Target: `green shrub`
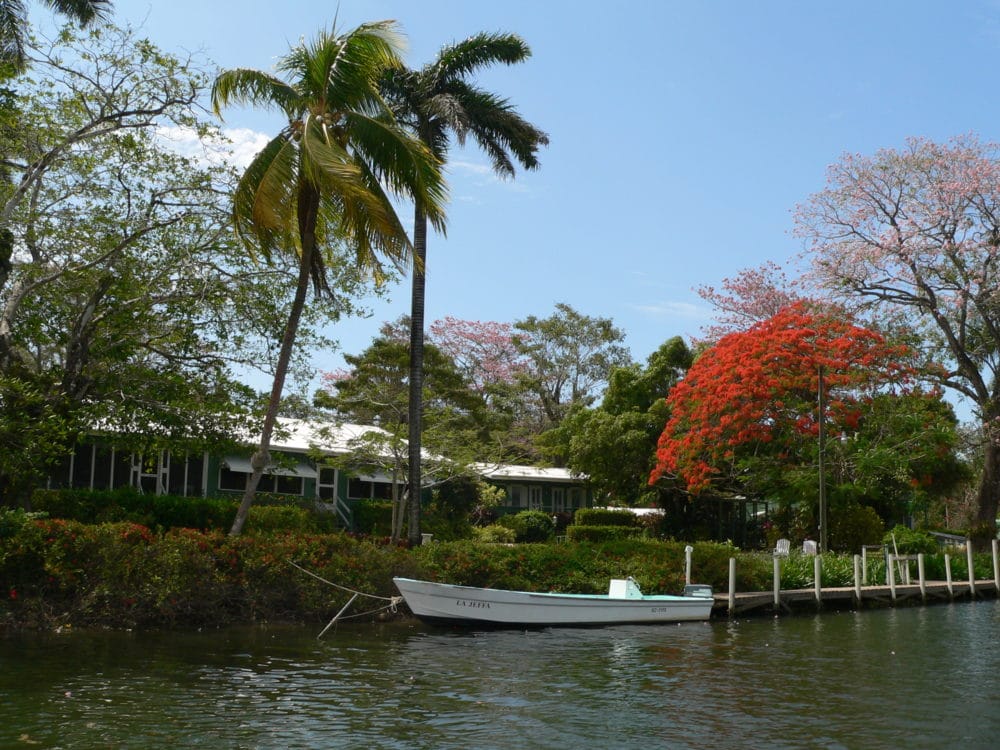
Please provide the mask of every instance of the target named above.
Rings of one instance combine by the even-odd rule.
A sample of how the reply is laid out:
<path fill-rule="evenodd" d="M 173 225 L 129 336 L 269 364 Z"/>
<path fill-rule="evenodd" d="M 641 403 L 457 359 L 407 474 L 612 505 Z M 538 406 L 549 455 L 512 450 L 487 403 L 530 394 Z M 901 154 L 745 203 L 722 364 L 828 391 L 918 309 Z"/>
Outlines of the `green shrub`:
<path fill-rule="evenodd" d="M 921 553 L 930 554 L 938 552 L 939 548 L 937 542 L 929 533 L 910 529 L 901 525 L 897 525 L 889 532 L 884 535 L 882 542 L 887 545 L 889 550 L 901 554 L 917 554 Z"/>
<path fill-rule="evenodd" d="M 435 541 L 452 541 L 462 539 L 467 539 L 473 536 L 473 528 L 467 517 L 452 517 L 444 516 L 432 510 L 423 514 L 421 520 L 421 533 L 431 533 Z"/>
<path fill-rule="evenodd" d="M 302 508 L 288 505 L 255 505 L 250 508 L 246 524 L 246 532 L 253 533 L 293 532 L 301 533 L 314 532 L 318 530 L 314 514 Z"/>
<path fill-rule="evenodd" d="M 28 521 L 13 536 L 0 539 L 0 631 L 6 626 L 49 628 L 57 624 L 94 625 L 122 628 L 173 626 L 221 626 L 239 622 L 275 620 L 326 622 L 351 596 L 290 566 L 293 560 L 321 578 L 364 592 L 386 597 L 395 594 L 392 576 L 426 577 L 412 557 L 399 548 L 369 544 L 342 533 L 325 535 L 296 533 L 228 537 L 220 531 L 206 532 L 180 528 L 160 533 L 130 522 L 90 525 L 57 519 Z"/>
<path fill-rule="evenodd" d="M 493 524 L 489 526 L 473 528 L 473 536 L 476 541 L 487 543 L 501 543 L 510 544 L 516 542 L 516 536 L 514 530 L 497 524 Z"/>
<path fill-rule="evenodd" d="M 639 518 L 627 509 L 582 508 L 576 511 L 574 518 L 574 524 L 580 526 L 615 526 L 630 527 L 639 525 Z"/>
<path fill-rule="evenodd" d="M 582 542 L 601 543 L 619 539 L 636 538 L 640 537 L 641 529 L 633 528 L 617 525 L 607 525 L 603 526 L 597 525 L 573 525 L 566 528 L 568 540 L 574 542 Z"/>
<path fill-rule="evenodd" d="M 885 526 L 880 516 L 872 507 L 853 503 L 839 508 L 830 517 L 829 545 L 831 549 L 843 551 L 859 551 L 863 545 L 873 545 L 881 543 L 885 530 Z"/>
<path fill-rule="evenodd" d="M 0 538 L 11 537 L 18 533 L 26 523 L 33 520 L 46 518 L 48 514 L 44 512 L 28 512 L 20 508 L 6 508 L 0 507 Z"/>
<path fill-rule="evenodd" d="M 385 501 L 364 500 L 357 503 L 353 509 L 353 518 L 355 530 L 361 533 L 379 536 L 389 536 L 392 532 L 392 517 L 393 507 L 391 502 Z"/>
<path fill-rule="evenodd" d="M 36 510 L 46 512 L 50 517 L 92 523 L 129 521 L 155 528 L 181 527 L 203 529 L 229 529 L 236 514 L 237 500 L 227 497 L 213 498 L 142 494 L 133 488 L 122 488 L 114 491 L 95 491 L 78 489 L 38 490 L 32 495 L 32 505 Z"/>
<path fill-rule="evenodd" d="M 554 536 L 555 528 L 551 516 L 539 510 L 526 510 L 513 515 L 506 515 L 497 520 L 499 524 L 514 531 L 516 542 L 543 542 L 551 540 Z"/>

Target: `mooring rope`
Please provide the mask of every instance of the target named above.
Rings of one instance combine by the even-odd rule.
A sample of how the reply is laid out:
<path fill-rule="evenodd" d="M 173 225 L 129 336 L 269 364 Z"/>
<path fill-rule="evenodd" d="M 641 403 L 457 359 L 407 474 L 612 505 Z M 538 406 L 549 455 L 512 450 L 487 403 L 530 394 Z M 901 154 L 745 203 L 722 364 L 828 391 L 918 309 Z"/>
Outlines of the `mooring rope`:
<path fill-rule="evenodd" d="M 380 609 L 386 609 L 390 608 L 394 611 L 397 604 L 403 601 L 403 597 L 399 596 L 385 597 L 356 590 L 330 581 L 304 568 L 293 561 L 289 560 L 289 564 L 301 571 L 314 578 L 333 587 L 352 594 L 389 602 L 389 605 Z M 361 615 L 352 615 L 352 617 L 357 616 Z"/>
<path fill-rule="evenodd" d="M 393 601 L 388 604 L 380 607 L 363 612 L 350 615 L 339 616 L 337 621 L 363 617 L 381 612 L 389 609 L 390 611 L 395 614 L 397 601 Z"/>

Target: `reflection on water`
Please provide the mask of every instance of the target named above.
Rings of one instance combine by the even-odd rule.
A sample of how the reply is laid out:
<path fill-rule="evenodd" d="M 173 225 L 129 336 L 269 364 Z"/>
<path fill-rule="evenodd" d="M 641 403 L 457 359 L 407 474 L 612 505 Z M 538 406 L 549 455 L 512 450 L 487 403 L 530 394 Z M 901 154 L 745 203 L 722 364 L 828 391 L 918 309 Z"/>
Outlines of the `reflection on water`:
<path fill-rule="evenodd" d="M 472 632 L 431 629 L 417 624 L 343 627 L 317 642 L 314 630 L 279 628 L 180 634 L 80 634 L 21 637 L 0 642 L 0 747 L 91 748 L 211 747 L 216 748 L 618 748 L 785 747 L 993 747 L 1000 725 L 996 710 L 1000 696 L 1000 604 L 990 601 L 928 607 L 725 622 L 576 630 L 558 629 Z"/>

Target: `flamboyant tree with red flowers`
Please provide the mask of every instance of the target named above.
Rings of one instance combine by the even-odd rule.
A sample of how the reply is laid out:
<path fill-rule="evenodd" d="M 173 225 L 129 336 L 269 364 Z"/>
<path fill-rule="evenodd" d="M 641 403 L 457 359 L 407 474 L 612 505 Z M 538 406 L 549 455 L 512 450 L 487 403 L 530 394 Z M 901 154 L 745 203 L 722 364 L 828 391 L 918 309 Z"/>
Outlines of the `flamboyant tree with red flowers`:
<path fill-rule="evenodd" d="M 658 442 L 656 465 L 650 477 L 651 484 L 670 477 L 694 494 L 711 489 L 744 493 L 750 485 L 760 487 L 765 476 L 805 465 L 815 467 L 820 419 L 832 441 L 858 431 L 869 403 L 881 393 L 901 393 L 911 388 L 914 371 L 910 364 L 911 352 L 907 347 L 887 341 L 882 335 L 827 312 L 812 311 L 801 301 L 743 332 L 728 334 L 696 360 L 684 379 L 674 387 L 667 400 L 670 416 Z M 821 414 L 818 397 L 821 378 L 826 404 Z"/>

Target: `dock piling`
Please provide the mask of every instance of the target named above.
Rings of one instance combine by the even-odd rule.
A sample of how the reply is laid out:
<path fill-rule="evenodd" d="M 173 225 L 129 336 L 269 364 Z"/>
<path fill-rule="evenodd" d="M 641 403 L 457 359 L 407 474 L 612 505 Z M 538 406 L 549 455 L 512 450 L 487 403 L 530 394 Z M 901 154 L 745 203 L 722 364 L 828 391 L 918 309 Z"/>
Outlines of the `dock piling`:
<path fill-rule="evenodd" d="M 1000 561 L 998 561 L 998 539 L 993 539 L 991 544 L 995 587 L 997 592 L 1000 593 Z"/>
<path fill-rule="evenodd" d="M 891 599 L 895 604 L 896 598 L 896 586 L 894 566 L 894 554 L 890 552 L 887 556 L 888 563 L 887 566 L 887 572 L 888 584 L 890 588 Z"/>
<path fill-rule="evenodd" d="M 925 573 L 925 562 L 923 553 L 919 553 L 917 557 L 918 567 L 918 581 L 922 600 L 926 601 L 927 594 L 926 590 Z"/>
<path fill-rule="evenodd" d="M 774 555 L 773 560 L 773 597 L 774 607 L 776 611 L 780 609 L 780 557 Z"/>
<path fill-rule="evenodd" d="M 736 590 L 736 559 L 732 557 L 729 560 L 729 611 L 730 615 L 735 614 Z"/>
<path fill-rule="evenodd" d="M 951 559 L 951 555 L 946 553 L 944 556 L 945 569 L 946 573 L 946 581 L 948 593 L 950 598 L 954 599 L 954 590 L 952 578 Z"/>
<path fill-rule="evenodd" d="M 966 551 L 968 571 L 968 577 L 970 596 L 974 598 L 976 594 L 973 547 L 971 539 L 967 539 L 966 544 Z"/>
<path fill-rule="evenodd" d="M 854 577 L 855 600 L 859 608 L 862 602 L 862 593 L 861 589 L 862 585 L 862 556 L 855 554 L 853 557 Z"/>
<path fill-rule="evenodd" d="M 814 573 L 815 595 L 817 604 L 821 606 L 822 604 L 821 573 L 821 565 L 822 555 L 816 555 L 813 561 Z"/>

